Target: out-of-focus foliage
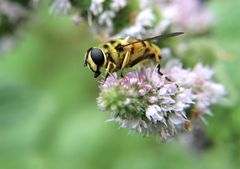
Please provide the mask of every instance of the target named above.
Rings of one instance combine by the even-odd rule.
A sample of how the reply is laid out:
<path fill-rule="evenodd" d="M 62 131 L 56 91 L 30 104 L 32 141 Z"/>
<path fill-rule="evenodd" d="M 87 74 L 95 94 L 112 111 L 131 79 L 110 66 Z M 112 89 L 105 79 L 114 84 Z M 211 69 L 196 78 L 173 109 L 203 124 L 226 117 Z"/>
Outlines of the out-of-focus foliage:
<path fill-rule="evenodd" d="M 220 2 L 216 0 L 211 2 L 211 7 L 218 17 L 216 28 L 213 38 L 226 50 L 233 55 L 223 59 L 219 58 L 218 64 L 214 64 L 217 78 L 224 83 L 229 93 L 227 107 L 214 107 L 214 116 L 208 119 L 207 133 L 214 143 L 210 149 L 203 151 L 201 155 L 194 155 L 173 141 L 163 145 L 156 138 L 150 137 L 145 138 L 136 134 L 128 134 L 127 130 L 117 130 L 117 125 L 104 122 L 108 116 L 97 110 L 96 99 L 98 92 L 97 83 L 89 70 L 83 68 L 83 57 L 86 50 L 91 46 L 97 44 L 85 23 L 81 23 L 78 27 L 70 24 L 69 18 L 65 18 L 49 15 L 46 8 L 41 8 L 35 19 L 28 23 L 26 30 L 17 47 L 5 57 L 0 58 L 0 168 L 7 169 L 77 169 L 108 168 L 121 169 L 130 168 L 134 169 L 181 168 L 191 169 L 196 168 L 215 169 L 238 168 L 240 164 L 239 160 L 240 154 L 240 108 L 239 104 L 240 100 L 239 92 L 240 82 L 238 75 L 240 64 L 239 58 L 240 54 L 239 43 L 240 35 L 239 10 L 240 2 L 223 0 Z"/>

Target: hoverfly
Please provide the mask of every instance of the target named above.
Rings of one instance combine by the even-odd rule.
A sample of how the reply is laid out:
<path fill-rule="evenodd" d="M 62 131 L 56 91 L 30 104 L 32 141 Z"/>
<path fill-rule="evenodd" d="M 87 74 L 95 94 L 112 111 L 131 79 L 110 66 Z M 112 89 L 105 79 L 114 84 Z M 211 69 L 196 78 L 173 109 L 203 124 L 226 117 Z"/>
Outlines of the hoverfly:
<path fill-rule="evenodd" d="M 111 40 L 107 42 L 103 43 L 96 47 L 91 47 L 87 52 L 85 56 L 84 66 L 88 66 L 94 73 L 95 78 L 101 74 L 100 70 L 103 66 L 106 69 L 105 74 L 105 79 L 112 73 L 121 70 L 121 77 L 122 75 L 122 70 L 133 66 L 146 59 L 154 58 L 157 65 L 158 73 L 162 75 L 160 71 L 160 63 L 161 55 L 160 48 L 156 45 L 150 41 L 157 39 L 161 40 L 176 36 L 183 34 L 183 32 L 175 32 L 168 34 L 160 35 L 140 40 L 138 39 L 119 39 Z"/>

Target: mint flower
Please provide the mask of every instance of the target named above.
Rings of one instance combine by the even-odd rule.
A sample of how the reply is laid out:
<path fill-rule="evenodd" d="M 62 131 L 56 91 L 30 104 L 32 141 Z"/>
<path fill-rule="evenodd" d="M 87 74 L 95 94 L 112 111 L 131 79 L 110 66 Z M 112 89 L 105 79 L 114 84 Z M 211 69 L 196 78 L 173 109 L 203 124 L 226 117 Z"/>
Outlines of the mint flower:
<path fill-rule="evenodd" d="M 162 139 L 165 140 L 169 137 L 181 132 L 188 130 L 187 124 L 190 122 L 186 117 L 186 109 L 190 107 L 194 102 L 194 97 L 191 91 L 191 88 L 177 85 L 176 82 L 166 80 L 165 76 L 160 76 L 153 68 L 148 68 L 146 69 L 141 69 L 135 72 L 130 72 L 123 78 L 117 80 L 116 74 L 108 78 L 100 87 L 101 91 L 98 100 L 98 104 L 101 110 L 110 112 L 111 120 L 120 123 L 121 127 L 126 128 L 149 135 L 161 135 Z"/>
<path fill-rule="evenodd" d="M 0 55 L 2 56 L 15 46 L 17 40 L 19 35 L 18 36 L 19 29 L 21 26 L 26 20 L 30 18 L 32 10 L 34 3 L 33 1 L 29 1 L 29 3 L 24 1 L 19 1 L 21 2 L 10 0 L 1 0 L 0 3 Z"/>
<path fill-rule="evenodd" d="M 119 123 L 121 127 L 147 135 L 160 135 L 163 141 L 182 133 L 187 132 L 191 125 L 192 124 L 191 117 L 187 115 L 187 112 L 191 114 L 195 107 L 199 112 L 202 120 L 205 113 L 209 114 L 211 105 L 218 102 L 225 93 L 224 87 L 220 84 L 215 83 L 211 81 L 212 74 L 211 70 L 199 64 L 191 71 L 184 69 L 179 66 L 174 66 L 171 68 L 166 68 L 164 76 L 160 76 L 155 69 L 149 68 L 143 68 L 133 72 L 128 73 L 125 77 L 118 79 L 115 73 L 106 79 L 107 80 L 100 85 L 100 95 L 97 100 L 100 109 L 110 113 L 110 121 L 115 121 Z M 172 80 L 166 80 L 166 76 Z"/>
<path fill-rule="evenodd" d="M 176 65 L 172 67 L 165 70 L 166 73 L 168 74 L 169 78 L 177 82 L 177 84 L 182 86 L 189 87 L 191 86 L 192 92 L 194 94 L 195 98 L 195 103 L 194 108 L 198 113 L 198 117 L 203 120 L 204 120 L 204 115 L 206 114 L 210 115 L 212 114 L 210 109 L 212 105 L 217 103 L 221 101 L 221 100 L 226 94 L 225 88 L 222 84 L 216 83 L 212 80 L 213 74 L 213 70 L 207 67 L 205 67 L 201 64 L 197 64 L 192 71 L 188 69 L 188 70 L 182 68 L 181 65 Z"/>
<path fill-rule="evenodd" d="M 112 34 L 114 30 L 114 20 L 116 17 L 119 11 L 125 8 L 128 2 L 126 1 L 128 0 L 112 0 L 108 2 L 109 1 L 103 0 L 92 0 L 89 8 L 88 17 L 88 21 L 94 33 L 100 33 L 104 35 L 106 37 L 110 37 L 110 34 Z"/>
<path fill-rule="evenodd" d="M 149 28 L 153 28 L 154 24 L 157 20 L 157 19 L 153 11 L 150 7 L 145 8 L 140 11 L 136 17 L 135 22 L 134 24 L 124 29 L 114 37 L 125 37 L 129 36 L 131 37 L 142 38 L 148 36 L 153 36 L 149 33 L 152 32 L 156 32 L 152 30 L 154 29 L 149 30 Z M 159 32 L 158 33 L 159 35 Z"/>
<path fill-rule="evenodd" d="M 96 15 L 100 14 L 103 10 L 103 6 L 104 0 L 92 0 L 90 8 L 90 10 L 92 13 L 92 14 L 96 16 Z"/>
<path fill-rule="evenodd" d="M 186 32 L 194 34 L 207 32 L 213 25 L 213 17 L 210 12 L 205 9 L 201 1 L 199 0 L 178 0 L 166 1 L 160 0 L 159 5 L 162 10 L 163 17 L 171 22 L 172 26 L 179 29 L 179 28 Z"/>
<path fill-rule="evenodd" d="M 7 17 L 9 21 L 9 22 L 14 23 L 18 22 L 21 19 L 27 17 L 28 13 L 27 9 L 23 6 L 20 4 L 16 2 L 12 2 L 7 0 L 4 0 L 0 2 L 0 15 L 3 15 Z M 0 24 L 1 26 L 1 22 Z"/>
<path fill-rule="evenodd" d="M 67 15 L 71 9 L 72 6 L 70 0 L 54 0 L 50 8 L 50 13 L 54 13 L 58 14 Z"/>
<path fill-rule="evenodd" d="M 78 15 L 87 20 L 94 33 L 100 35 L 105 38 L 116 38 L 129 36 L 138 38 L 140 39 L 166 33 L 167 32 L 181 31 L 188 32 L 188 34 L 205 33 L 212 27 L 213 19 L 212 15 L 207 11 L 199 0 L 170 0 L 172 1 L 164 0 L 138 0 L 134 1 L 120 0 L 87 0 L 83 1 L 59 0 L 54 0 L 50 8 L 50 12 L 67 15 L 72 8 L 75 13 L 73 20 L 74 23 L 79 23 Z"/>

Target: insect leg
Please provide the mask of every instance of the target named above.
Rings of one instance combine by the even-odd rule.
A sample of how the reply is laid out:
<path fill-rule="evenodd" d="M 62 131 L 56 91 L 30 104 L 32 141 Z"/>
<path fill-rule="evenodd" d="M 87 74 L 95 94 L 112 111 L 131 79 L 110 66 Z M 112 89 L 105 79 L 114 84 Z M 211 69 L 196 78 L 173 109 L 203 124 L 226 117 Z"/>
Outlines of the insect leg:
<path fill-rule="evenodd" d="M 121 77 L 125 77 L 123 75 L 123 69 L 128 65 L 130 57 L 130 52 L 129 51 L 125 54 L 121 67 Z"/>
<path fill-rule="evenodd" d="M 111 62 L 108 62 L 108 63 L 105 73 L 105 81 L 109 75 L 110 68 L 111 66 Z"/>
<path fill-rule="evenodd" d="M 121 66 L 121 70 L 122 70 L 126 67 L 129 62 L 130 56 L 130 52 L 128 51 L 125 55 Z"/>
<path fill-rule="evenodd" d="M 124 77 L 122 69 L 120 73 L 121 78 L 123 78 Z"/>
<path fill-rule="evenodd" d="M 157 64 L 158 63 L 159 64 L 160 63 L 160 59 L 161 57 L 157 54 L 155 54 L 155 59 Z"/>
<path fill-rule="evenodd" d="M 161 66 L 159 62 L 157 65 L 157 70 L 160 75 L 162 75 L 164 74 L 160 72 L 160 71 Z"/>
<path fill-rule="evenodd" d="M 156 54 L 154 54 L 157 65 L 157 70 L 160 75 L 163 75 L 163 73 L 161 73 L 160 68 L 161 70 L 160 60 L 160 56 L 159 55 L 155 53 Z"/>
<path fill-rule="evenodd" d="M 105 81 L 111 72 L 112 74 L 113 70 L 117 67 L 116 66 L 114 63 L 110 62 L 109 61 L 105 72 Z"/>
<path fill-rule="evenodd" d="M 160 70 L 161 66 L 159 62 L 157 65 L 157 69 L 158 73 L 162 76 L 163 74 Z M 172 82 L 170 81 L 172 80 L 167 77 L 165 77 L 166 80 L 170 82 Z"/>

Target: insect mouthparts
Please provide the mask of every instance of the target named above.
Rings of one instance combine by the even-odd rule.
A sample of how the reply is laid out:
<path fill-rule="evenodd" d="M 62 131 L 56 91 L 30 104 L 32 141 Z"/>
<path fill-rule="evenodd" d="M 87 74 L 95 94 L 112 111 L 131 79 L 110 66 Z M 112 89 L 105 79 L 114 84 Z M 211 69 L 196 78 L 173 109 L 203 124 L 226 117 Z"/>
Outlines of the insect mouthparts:
<path fill-rule="evenodd" d="M 96 78 L 102 73 L 100 71 L 96 71 L 94 74 L 94 78 Z"/>
<path fill-rule="evenodd" d="M 83 64 L 85 68 L 87 65 L 87 60 L 85 59 Z"/>

